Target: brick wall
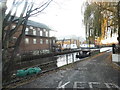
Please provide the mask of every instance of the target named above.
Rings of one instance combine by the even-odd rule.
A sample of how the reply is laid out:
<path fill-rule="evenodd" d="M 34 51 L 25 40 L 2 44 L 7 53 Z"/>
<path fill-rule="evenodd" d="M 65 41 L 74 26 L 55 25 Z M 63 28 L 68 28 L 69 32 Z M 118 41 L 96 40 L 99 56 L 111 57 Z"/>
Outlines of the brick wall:
<path fill-rule="evenodd" d="M 22 40 L 20 45 L 19 50 L 20 53 L 32 51 L 39 50 L 50 50 L 52 45 L 50 45 L 51 36 L 50 38 L 49 35 L 49 30 L 41 29 L 43 28 L 33 27 L 32 25 L 32 29 L 30 28 L 31 26 L 27 26 L 27 27 L 29 30 L 28 34 L 24 36 Z M 20 26 L 20 27 L 14 35 L 13 34 L 14 39 L 16 38 L 17 39 L 20 34 L 21 34 L 22 26 Z M 29 39 L 29 43 L 27 44 L 25 43 L 25 39 L 28 38 Z M 11 29 L 10 27 L 10 31 L 12 28 L 15 28 L 15 24 L 12 24 Z M 33 30 L 36 30 L 36 35 L 33 35 Z M 10 46 L 14 45 L 14 42 L 15 40 L 13 40 Z M 36 39 L 36 44 L 33 43 L 33 39 Z M 43 41 L 43 42 L 41 45 L 40 40 L 41 38 Z M 42 31 L 42 36 L 40 36 L 40 31 Z M 48 41 L 47 45 L 46 43 L 46 38 Z M 8 27 L 6 27 L 6 30 L 8 30 Z M 47 31 L 47 35 L 46 37 L 46 33 Z"/>

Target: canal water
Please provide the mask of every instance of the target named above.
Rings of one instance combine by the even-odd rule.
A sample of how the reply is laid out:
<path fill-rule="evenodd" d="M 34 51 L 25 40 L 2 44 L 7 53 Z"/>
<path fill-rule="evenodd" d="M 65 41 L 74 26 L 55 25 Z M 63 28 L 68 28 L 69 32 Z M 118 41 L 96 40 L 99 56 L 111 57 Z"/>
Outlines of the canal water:
<path fill-rule="evenodd" d="M 71 63 L 75 63 L 74 62 L 82 60 L 83 59 L 76 58 L 76 55 L 78 55 L 78 52 L 74 52 L 76 53 L 72 53 L 63 55 L 56 56 L 58 57 L 57 60 L 57 67 L 60 67 Z M 112 47 L 106 47 L 98 49 L 95 50 L 101 50 L 99 51 L 102 52 L 108 51 L 108 52 L 112 51 Z M 96 49 L 94 49 L 92 49 L 94 50 Z"/>
<path fill-rule="evenodd" d="M 105 48 L 100 48 L 100 52 L 109 51 L 107 52 L 112 51 L 112 47 L 103 47 Z"/>
<path fill-rule="evenodd" d="M 78 52 L 73 52 L 75 53 L 72 53 L 61 55 L 56 56 L 52 57 L 53 56 L 50 57 L 42 58 L 34 60 L 29 61 L 29 64 L 26 60 L 26 62 L 18 63 L 15 65 L 15 70 L 22 69 L 28 67 L 30 67 L 33 66 L 31 67 L 38 66 L 44 70 L 45 68 L 45 70 L 48 69 L 52 68 L 59 67 L 72 63 L 76 62 L 77 61 L 83 60 L 83 57 L 82 59 L 78 58 L 76 58 L 76 55 L 78 55 Z M 106 47 L 108 48 L 102 48 L 101 47 L 100 52 L 109 51 L 107 50 L 111 51 L 113 49 L 110 47 Z M 99 50 L 97 49 L 93 49 L 93 51 L 95 50 Z M 88 58 L 87 56 L 86 58 Z"/>
<path fill-rule="evenodd" d="M 72 53 L 63 55 L 59 55 L 57 61 L 57 67 L 59 67 L 63 66 L 67 64 L 73 63 L 80 60 L 79 58 L 76 58 L 76 56 L 78 53 L 77 51 L 76 53 Z"/>

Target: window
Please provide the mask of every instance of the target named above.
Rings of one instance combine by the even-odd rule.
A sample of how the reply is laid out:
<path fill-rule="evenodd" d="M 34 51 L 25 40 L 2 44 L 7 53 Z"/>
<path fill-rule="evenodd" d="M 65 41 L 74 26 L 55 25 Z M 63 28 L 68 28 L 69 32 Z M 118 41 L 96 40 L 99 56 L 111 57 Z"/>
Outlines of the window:
<path fill-rule="evenodd" d="M 48 36 L 48 31 L 46 31 L 46 36 Z"/>
<path fill-rule="evenodd" d="M 17 37 L 13 37 L 13 39 L 17 39 Z"/>
<path fill-rule="evenodd" d="M 36 31 L 37 30 L 33 29 L 33 35 L 36 35 Z"/>
<path fill-rule="evenodd" d="M 76 44 L 76 41 L 74 41 L 74 44 Z"/>
<path fill-rule="evenodd" d="M 26 27 L 25 34 L 28 34 L 29 29 L 27 28 Z"/>
<path fill-rule="evenodd" d="M 33 29 L 32 25 L 31 27 L 30 25 L 30 29 Z"/>
<path fill-rule="evenodd" d="M 43 28 L 44 36 L 46 36 L 46 30 L 44 29 Z"/>
<path fill-rule="evenodd" d="M 47 29 L 43 29 L 44 33 L 46 30 Z"/>
<path fill-rule="evenodd" d="M 55 42 L 55 40 L 53 40 L 53 45 Z"/>
<path fill-rule="evenodd" d="M 36 28 L 39 30 L 40 30 L 40 28 Z"/>
<path fill-rule="evenodd" d="M 18 37 L 12 37 L 12 41 L 15 42 L 16 42 L 17 38 Z"/>
<path fill-rule="evenodd" d="M 46 44 L 48 44 L 48 40 L 46 38 Z"/>
<path fill-rule="evenodd" d="M 17 25 L 12 25 L 12 29 L 14 29 L 16 26 Z"/>
<path fill-rule="evenodd" d="M 33 44 L 36 44 L 37 42 L 37 40 L 35 39 L 33 39 Z"/>
<path fill-rule="evenodd" d="M 43 39 L 40 39 L 40 44 L 43 44 Z"/>
<path fill-rule="evenodd" d="M 29 44 L 29 38 L 25 38 L 25 44 Z"/>
<path fill-rule="evenodd" d="M 40 36 L 42 36 L 42 31 L 40 31 Z"/>

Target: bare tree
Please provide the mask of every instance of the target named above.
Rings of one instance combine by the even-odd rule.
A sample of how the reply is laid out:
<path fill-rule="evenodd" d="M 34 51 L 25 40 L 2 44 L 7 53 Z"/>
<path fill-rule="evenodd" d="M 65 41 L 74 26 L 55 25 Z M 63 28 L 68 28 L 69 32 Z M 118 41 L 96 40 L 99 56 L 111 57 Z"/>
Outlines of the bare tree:
<path fill-rule="evenodd" d="M 4 20 L 3 19 L 2 34 L 2 52 L 3 56 L 2 60 L 4 61 L 2 61 L 3 67 L 3 82 L 8 82 L 10 79 L 11 73 L 12 75 L 11 71 L 14 67 L 15 62 L 15 58 L 20 45 L 21 41 L 22 40 L 24 36 L 27 23 L 27 22 L 29 18 L 30 17 L 36 15 L 40 13 L 46 8 L 48 7 L 48 5 L 54 0 L 48 0 L 37 7 L 35 7 L 35 5 L 34 0 L 14 0 L 12 4 L 12 6 L 9 11 L 7 15 L 6 13 Z M 11 41 L 13 36 L 18 30 L 22 25 L 22 30 L 20 35 L 18 37 L 15 43 L 11 46 L 9 45 L 11 45 Z M 21 4 L 22 6 L 23 4 L 23 8 L 20 10 L 22 10 L 18 18 L 17 13 L 17 11 Z M 14 22 L 17 25 L 12 29 L 11 27 Z M 6 29 L 7 27 L 7 31 Z"/>
<path fill-rule="evenodd" d="M 4 0 L 0 1 L 0 90 L 2 87 L 2 48 L 1 50 L 2 44 L 2 39 L 1 41 L 2 35 L 2 26 L 3 18 L 5 15 L 4 16 L 6 9 L 6 0 L 2 1 Z"/>

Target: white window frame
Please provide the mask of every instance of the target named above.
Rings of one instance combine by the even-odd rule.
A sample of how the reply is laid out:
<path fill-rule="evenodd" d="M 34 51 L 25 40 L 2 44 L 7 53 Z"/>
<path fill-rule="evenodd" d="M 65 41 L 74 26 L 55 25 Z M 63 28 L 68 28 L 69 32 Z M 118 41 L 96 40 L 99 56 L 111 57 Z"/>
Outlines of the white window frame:
<path fill-rule="evenodd" d="M 74 41 L 74 44 L 76 44 L 76 41 Z"/>
<path fill-rule="evenodd" d="M 46 31 L 46 35 L 48 38 L 48 31 Z"/>
<path fill-rule="evenodd" d="M 28 28 L 33 29 L 33 27 L 31 26 Z"/>
<path fill-rule="evenodd" d="M 40 44 L 43 44 L 43 39 L 40 39 Z"/>
<path fill-rule="evenodd" d="M 53 40 L 53 44 L 55 44 L 55 40 Z"/>
<path fill-rule="evenodd" d="M 34 28 L 33 30 L 33 35 L 36 35 L 37 33 L 37 32 Z"/>
<path fill-rule="evenodd" d="M 46 29 L 43 29 L 44 32 L 46 32 Z"/>
<path fill-rule="evenodd" d="M 34 38 L 33 40 L 33 44 L 37 44 L 37 39 Z"/>
<path fill-rule="evenodd" d="M 29 38 L 25 38 L 25 44 L 29 44 Z"/>
<path fill-rule="evenodd" d="M 37 28 L 37 30 L 40 30 L 40 28 Z"/>
<path fill-rule="evenodd" d="M 44 36 L 46 36 L 46 29 L 43 29 L 44 33 Z"/>
<path fill-rule="evenodd" d="M 17 37 L 12 37 L 12 40 L 15 41 L 17 40 Z"/>
<path fill-rule="evenodd" d="M 43 32 L 44 31 L 40 30 L 40 36 L 43 36 Z"/>
<path fill-rule="evenodd" d="M 25 33 L 26 34 L 28 34 L 29 30 L 30 29 L 26 28 Z"/>
<path fill-rule="evenodd" d="M 17 39 L 17 37 L 13 37 L 13 39 Z"/>
<path fill-rule="evenodd" d="M 14 29 L 16 26 L 17 25 L 12 25 L 12 29 Z"/>
<path fill-rule="evenodd" d="M 46 44 L 49 44 L 49 40 L 47 38 L 46 40 Z"/>

